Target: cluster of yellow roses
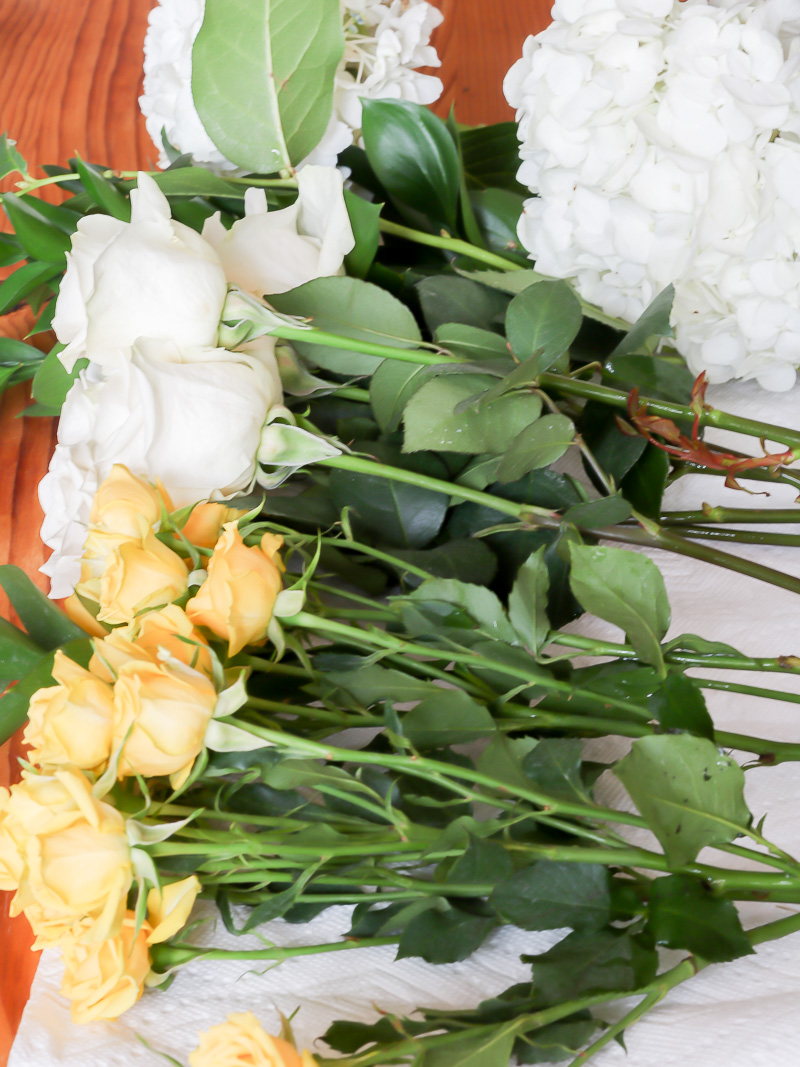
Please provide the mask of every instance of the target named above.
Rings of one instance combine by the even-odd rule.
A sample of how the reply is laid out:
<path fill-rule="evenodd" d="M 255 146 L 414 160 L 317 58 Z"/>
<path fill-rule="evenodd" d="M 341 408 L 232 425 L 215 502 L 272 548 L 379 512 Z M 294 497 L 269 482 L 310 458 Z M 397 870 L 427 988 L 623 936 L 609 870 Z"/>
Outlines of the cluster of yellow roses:
<path fill-rule="evenodd" d="M 73 1018 L 79 1022 L 117 1017 L 140 997 L 150 971 L 149 946 L 169 939 L 184 926 L 201 886 L 196 876 L 149 890 L 145 920 L 126 907 L 137 876 L 138 843 L 132 821 L 103 799 L 115 779 L 168 777 L 174 789 L 186 782 L 220 705 L 212 650 L 204 630 L 228 642 L 229 655 L 266 638 L 274 604 L 282 588 L 281 539 L 267 534 L 258 547 L 246 547 L 236 524 L 242 513 L 214 503 L 197 506 L 175 534 L 175 544 L 187 548 L 184 556 L 161 541 L 154 531 L 172 508 L 165 494 L 117 465 L 94 498 L 78 593 L 69 610 L 95 637 L 88 670 L 58 651 L 51 671 L 56 684 L 39 690 L 31 698 L 25 735 L 32 763 L 12 790 L 0 789 L 0 888 L 15 892 L 11 914 L 25 913 L 36 936 L 34 948 L 61 946 L 65 965 L 63 992 L 71 999 Z M 207 573 L 190 573 L 191 559 L 207 561 Z M 200 588 L 187 602 L 191 577 Z M 86 605 L 97 604 L 96 619 Z"/>

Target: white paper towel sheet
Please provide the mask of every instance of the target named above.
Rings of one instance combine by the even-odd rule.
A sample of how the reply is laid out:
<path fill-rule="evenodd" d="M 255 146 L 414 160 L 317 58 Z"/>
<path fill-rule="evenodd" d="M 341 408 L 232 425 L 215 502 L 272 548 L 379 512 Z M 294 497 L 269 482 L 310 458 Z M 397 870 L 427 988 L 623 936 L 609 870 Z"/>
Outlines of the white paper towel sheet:
<path fill-rule="evenodd" d="M 230 1011 L 253 1010 L 269 1030 L 279 1028 L 278 1011 L 288 1015 L 300 1008 L 293 1024 L 299 1044 L 324 1052 L 315 1041 L 335 1018 L 374 1021 L 377 1008 L 406 1014 L 418 1006 L 466 1008 L 531 975 L 518 955 L 546 950 L 565 933 L 534 934 L 506 928 L 494 935 L 478 954 L 461 964 L 434 967 L 417 960 L 394 961 L 392 946 L 292 959 L 275 968 L 234 962 L 205 962 L 183 969 L 167 992 L 152 991 L 117 1022 L 72 1026 L 68 1006 L 59 994 L 60 968 L 58 953 L 44 953 L 8 1067 L 160 1065 L 165 1061 L 139 1044 L 136 1034 L 184 1063 L 199 1031 L 224 1020 Z M 799 1067 L 800 1061 L 800 933 L 760 948 L 755 956 L 710 968 L 678 988 L 626 1036 L 628 1055 L 614 1043 L 595 1058 L 598 1067 Z M 726 642 L 753 656 L 800 654 L 800 600 L 796 595 L 736 574 L 667 553 L 653 553 L 666 581 L 674 617 L 669 637 L 688 631 Z M 747 771 L 747 800 L 757 819 L 767 812 L 765 834 L 789 852 L 800 854 L 800 764 L 786 764 Z M 718 729 L 800 742 L 800 706 L 710 691 L 706 695 Z M 800 387 L 784 395 L 766 394 L 751 383 L 738 383 L 709 390 L 709 402 L 729 411 L 781 425 L 800 427 Z M 669 490 L 666 504 L 669 509 L 694 509 L 705 501 L 736 506 L 790 506 L 797 493 L 776 485 L 767 499 L 724 489 L 721 477 L 690 476 Z M 349 908 L 333 908 L 305 927 L 273 921 L 261 933 L 281 946 L 337 940 L 348 929 Z M 721 547 L 800 576 L 800 548 Z M 220 922 L 210 922 L 196 935 L 199 941 L 222 947 L 259 947 L 255 938 L 231 938 Z M 754 926 L 797 910 L 791 906 L 747 904 L 740 909 L 746 926 Z M 776 674 L 747 674 L 746 683 L 799 692 L 798 680 Z M 603 802 L 630 806 L 620 785 L 607 773 L 600 784 Z M 590 743 L 594 758 L 614 758 L 624 743 L 611 740 Z M 619 639 L 619 633 L 596 620 L 581 620 L 580 632 Z M 736 858 L 706 850 L 702 859 L 735 867 Z M 724 672 L 701 671 L 703 675 L 725 677 Z M 211 916 L 214 909 L 202 904 L 201 913 Z M 728 437 L 733 448 L 743 439 Z"/>

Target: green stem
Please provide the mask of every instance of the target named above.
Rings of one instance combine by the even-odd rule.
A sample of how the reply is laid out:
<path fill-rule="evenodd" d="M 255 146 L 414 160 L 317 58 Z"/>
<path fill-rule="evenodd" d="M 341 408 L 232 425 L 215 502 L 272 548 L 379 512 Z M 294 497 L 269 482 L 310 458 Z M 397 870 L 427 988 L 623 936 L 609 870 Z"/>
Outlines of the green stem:
<path fill-rule="evenodd" d="M 453 252 L 458 255 L 463 255 L 505 272 L 516 272 L 525 270 L 525 267 L 506 258 L 456 238 L 425 233 L 381 218 L 378 223 L 381 232 L 406 239 L 414 243 Z M 629 324 L 625 324 L 625 330 L 629 329 Z"/>
<path fill-rule="evenodd" d="M 720 669 L 727 669 L 796 675 L 800 674 L 800 658 L 792 656 L 780 656 L 772 658 L 756 658 L 741 656 L 731 656 L 714 653 L 704 654 L 676 651 L 669 651 L 664 655 L 667 662 L 689 667 L 698 667 Z M 550 643 L 569 647 L 599 656 L 610 656 L 615 658 L 635 660 L 639 658 L 632 646 L 608 641 L 600 641 L 579 635 L 558 632 L 549 636 Z"/>
<path fill-rule="evenodd" d="M 714 506 L 698 511 L 674 511 L 662 513 L 659 520 L 663 525 L 692 525 L 706 523 L 757 523 L 772 524 L 789 523 L 800 524 L 800 508 L 788 509 L 743 509 Z"/>
<path fill-rule="evenodd" d="M 417 566 L 393 556 L 389 553 L 380 550 L 373 546 L 347 539 L 322 537 L 320 540 L 321 544 L 339 549 L 347 549 L 361 554 L 370 556 L 380 561 L 388 564 L 394 568 L 404 570 L 423 579 L 429 579 L 434 577 L 431 573 Z"/>
<path fill-rule="evenodd" d="M 796 547 L 800 546 L 800 534 L 786 534 L 769 531 L 755 531 L 686 525 L 680 527 L 682 536 L 688 538 L 770 546 L 781 546 Z"/>
<path fill-rule="evenodd" d="M 747 480 L 767 483 L 773 486 L 777 484 L 786 484 L 800 490 L 800 471 L 783 468 L 770 470 L 755 468 L 746 472 L 741 477 Z M 668 484 L 673 484 L 680 477 L 690 474 L 699 474 L 709 476 L 727 478 L 729 471 L 713 469 L 695 463 L 680 461 L 675 463 L 675 473 L 668 479 Z"/>
<path fill-rule="evenodd" d="M 179 943 L 152 945 L 150 950 L 154 969 L 162 973 L 168 969 L 183 965 L 195 959 L 212 960 L 273 961 L 282 962 L 291 958 L 371 947 L 396 944 L 397 937 L 353 939 L 338 942 L 315 945 L 280 948 L 278 947 L 254 950 L 226 950 L 200 947 Z"/>
<path fill-rule="evenodd" d="M 282 324 L 273 328 L 270 332 L 271 336 L 311 344 L 323 345 L 327 347 L 371 355 L 382 359 L 387 358 L 406 363 L 435 366 L 455 362 L 464 362 L 444 352 L 433 352 L 415 348 L 403 348 L 360 339 L 356 340 L 311 327 L 305 329 Z"/>
<path fill-rule="evenodd" d="M 800 431 L 745 418 L 707 406 L 700 416 L 699 423 L 700 427 L 714 427 L 744 434 L 759 439 L 763 438 L 800 450 Z M 610 387 L 549 372 L 539 374 L 539 385 L 545 389 L 550 389 L 561 395 L 577 396 L 587 400 L 594 400 L 619 410 L 627 410 L 628 394 Z M 647 407 L 649 413 L 680 421 L 693 421 L 696 415 L 689 406 L 642 397 L 640 402 Z"/>

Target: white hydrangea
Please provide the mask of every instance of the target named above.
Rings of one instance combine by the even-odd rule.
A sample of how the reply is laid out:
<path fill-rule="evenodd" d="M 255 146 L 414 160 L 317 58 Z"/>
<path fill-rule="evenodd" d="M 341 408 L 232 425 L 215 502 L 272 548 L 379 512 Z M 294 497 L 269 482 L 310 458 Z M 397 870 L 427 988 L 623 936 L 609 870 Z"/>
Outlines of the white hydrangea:
<path fill-rule="evenodd" d="M 421 73 L 417 68 L 440 66 L 438 55 L 430 43 L 431 34 L 444 18 L 427 0 L 340 0 L 346 42 L 343 59 L 336 74 L 333 112 L 326 134 L 304 163 L 335 165 L 338 154 L 352 144 L 360 144 L 361 124 L 361 98 L 395 98 L 429 105 L 439 98 L 443 88 L 440 78 Z M 159 149 L 159 167 L 169 164 L 162 142 L 162 130 L 170 144 L 183 153 L 189 153 L 198 164 L 217 171 L 236 171 L 237 167 L 219 152 L 202 126 L 191 95 L 191 49 L 203 20 L 204 0 L 160 0 L 150 13 L 144 49 L 144 92 L 139 101 L 150 136 Z"/>
<path fill-rule="evenodd" d="M 673 282 L 677 293 L 672 313 L 677 345 L 696 374 L 705 369 L 712 382 L 755 377 L 766 389 L 791 389 L 800 355 L 800 0 L 555 0 L 552 25 L 525 43 L 523 56 L 506 75 L 505 96 L 517 110 L 522 163 L 518 177 L 537 197 L 527 202 L 518 233 L 541 272 L 573 280 L 582 296 L 614 315 L 633 322 L 658 292 Z"/>

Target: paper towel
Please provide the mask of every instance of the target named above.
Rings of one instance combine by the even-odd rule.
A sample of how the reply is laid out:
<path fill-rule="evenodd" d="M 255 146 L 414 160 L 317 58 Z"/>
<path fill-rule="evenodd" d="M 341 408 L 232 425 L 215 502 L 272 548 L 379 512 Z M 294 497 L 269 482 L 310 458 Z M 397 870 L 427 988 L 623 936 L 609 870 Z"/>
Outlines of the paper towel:
<path fill-rule="evenodd" d="M 152 1046 L 185 1062 L 199 1031 L 222 1021 L 230 1011 L 252 1010 L 270 1030 L 279 1028 L 279 1011 L 288 1016 L 300 1009 L 292 1024 L 300 1044 L 324 1052 L 314 1041 L 335 1018 L 374 1021 L 377 1008 L 406 1014 L 418 1006 L 468 1008 L 531 974 L 518 955 L 546 950 L 565 933 L 532 934 L 505 927 L 474 956 L 461 964 L 434 967 L 417 960 L 395 960 L 392 946 L 292 959 L 278 966 L 204 961 L 182 970 L 167 992 L 151 991 L 117 1022 L 72 1026 L 67 1003 L 59 996 L 60 968 L 58 953 L 44 952 L 8 1067 L 111 1067 L 165 1063 L 136 1039 L 139 1033 Z M 706 1067 L 798 1067 L 800 1054 L 800 933 L 759 948 L 757 955 L 710 968 L 673 991 L 663 1003 L 626 1034 L 627 1054 L 614 1043 L 596 1057 L 598 1067 L 684 1067 L 688 1060 Z M 672 607 L 671 637 L 689 631 L 729 643 L 749 655 L 800 654 L 800 601 L 795 594 L 679 556 L 652 552 L 664 575 Z M 800 764 L 786 764 L 747 771 L 747 800 L 757 818 L 767 811 L 765 833 L 789 852 L 800 853 Z M 710 691 L 706 695 L 718 729 L 800 742 L 800 706 Z M 728 411 L 780 425 L 800 427 L 800 387 L 784 395 L 766 394 L 752 383 L 737 383 L 709 390 L 709 402 Z M 669 489 L 665 505 L 671 509 L 695 509 L 705 501 L 733 506 L 791 506 L 797 493 L 787 486 L 769 487 L 771 496 L 752 499 L 725 487 L 720 477 L 688 476 Z M 261 928 L 261 935 L 282 946 L 338 940 L 348 927 L 349 908 L 332 908 L 308 925 L 296 927 L 278 920 Z M 800 549 L 719 546 L 800 577 Z M 220 947 L 260 947 L 256 937 L 232 938 L 214 918 L 211 906 L 199 905 L 199 913 L 210 917 L 196 940 Z M 740 908 L 745 925 L 754 926 L 797 910 L 788 906 L 748 904 Z M 775 674 L 747 674 L 747 683 L 798 692 L 798 679 Z M 620 785 L 607 773 L 600 783 L 604 802 L 630 806 Z M 619 638 L 620 634 L 597 620 L 583 619 L 579 628 L 584 633 Z M 593 755 L 613 759 L 624 742 L 604 740 L 591 743 Z M 737 858 L 706 851 L 702 858 L 734 866 Z M 743 439 L 712 431 L 713 438 L 741 448 Z M 724 672 L 700 671 L 707 677 L 726 677 Z"/>

